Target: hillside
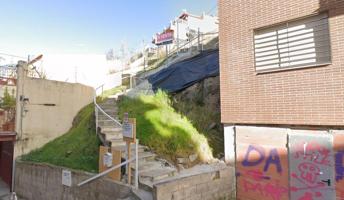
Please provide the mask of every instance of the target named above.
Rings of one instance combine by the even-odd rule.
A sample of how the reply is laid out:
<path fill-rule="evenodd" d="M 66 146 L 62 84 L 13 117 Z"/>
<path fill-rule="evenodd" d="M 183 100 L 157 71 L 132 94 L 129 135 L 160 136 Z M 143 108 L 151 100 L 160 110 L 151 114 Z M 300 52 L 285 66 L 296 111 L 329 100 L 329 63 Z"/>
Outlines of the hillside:
<path fill-rule="evenodd" d="M 206 138 L 201 134 L 197 130 L 189 120 L 183 115 L 179 113 L 172 107 L 172 103 L 169 96 L 165 92 L 159 91 L 154 95 L 142 95 L 137 98 L 123 97 L 119 104 L 119 116 L 123 116 L 123 112 L 128 112 L 130 117 L 136 118 L 137 122 L 137 136 L 142 144 L 148 146 L 152 149 L 159 155 L 175 163 L 178 158 L 184 158 L 196 154 L 201 161 L 208 161 L 212 159 L 212 153 Z"/>
<path fill-rule="evenodd" d="M 90 104 L 82 109 L 77 115 L 74 119 L 72 128 L 68 132 L 43 146 L 43 147 L 33 151 L 26 155 L 22 156 L 21 160 L 27 161 L 48 163 L 51 164 L 91 172 L 98 172 L 98 156 L 100 141 L 96 135 L 94 113 L 94 105 Z"/>

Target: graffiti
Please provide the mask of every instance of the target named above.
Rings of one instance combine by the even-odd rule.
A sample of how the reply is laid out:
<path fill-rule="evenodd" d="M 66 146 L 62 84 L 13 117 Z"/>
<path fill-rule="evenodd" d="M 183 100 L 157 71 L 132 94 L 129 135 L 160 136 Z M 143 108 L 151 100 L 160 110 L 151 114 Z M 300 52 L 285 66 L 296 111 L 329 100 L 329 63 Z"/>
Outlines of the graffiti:
<path fill-rule="evenodd" d="M 330 159 L 329 161 L 330 155 L 330 150 L 314 141 L 313 141 L 308 143 L 308 142 L 301 143 L 294 149 L 298 149 L 297 150 L 294 156 L 295 159 L 302 159 L 305 161 L 313 162 L 316 164 L 318 164 L 330 166 Z"/>
<path fill-rule="evenodd" d="M 300 172 L 301 173 L 300 178 L 311 184 L 312 184 L 316 183 L 317 179 L 320 174 L 320 170 L 319 167 L 314 164 L 305 162 L 306 163 L 301 163 L 298 167 L 298 168 Z"/>
<path fill-rule="evenodd" d="M 263 147 L 259 146 L 255 145 L 257 146 L 250 145 L 243 160 L 242 165 L 247 167 L 248 166 L 256 166 L 260 164 L 265 160 L 265 151 Z M 263 170 L 265 172 L 269 170 L 270 165 L 275 165 L 278 173 L 282 173 L 282 168 L 279 156 L 277 151 L 278 150 L 274 148 L 269 151 L 268 159 L 267 157 Z M 252 161 L 249 160 L 250 154 L 253 152 L 255 152 L 259 154 L 259 159 Z"/>
<path fill-rule="evenodd" d="M 343 180 L 344 176 L 344 150 L 340 151 L 338 151 L 335 156 L 335 166 L 336 176 L 336 180 L 337 182 Z"/>
<path fill-rule="evenodd" d="M 306 192 L 303 196 L 298 199 L 299 200 L 314 200 L 313 195 L 312 193 Z M 317 197 L 321 197 L 321 193 L 319 192 L 316 194 L 314 195 Z"/>
<path fill-rule="evenodd" d="M 344 150 L 342 149 L 338 151 L 337 151 L 335 155 L 335 168 L 336 176 L 335 174 L 336 183 L 336 187 L 337 199 L 344 199 L 344 189 L 343 191 L 344 185 Z"/>
<path fill-rule="evenodd" d="M 265 156 L 265 151 L 262 147 L 258 146 L 256 146 L 250 145 L 247 150 L 246 154 L 242 163 L 242 165 L 247 167 L 248 166 L 255 166 L 259 164 L 264 160 Z M 252 152 L 256 151 L 259 155 L 259 159 L 254 161 L 249 160 L 249 157 Z"/>
<path fill-rule="evenodd" d="M 291 148 L 293 153 L 291 156 L 290 180 L 291 180 L 290 186 L 291 194 L 292 199 L 305 200 L 311 200 L 324 199 L 324 197 L 329 197 L 333 191 L 333 184 L 331 183 L 329 171 L 329 166 L 333 166 L 333 158 L 331 161 L 331 150 L 324 145 L 320 144 L 316 141 L 308 141 L 306 142 L 299 142 L 296 144 L 291 144 Z"/>
<path fill-rule="evenodd" d="M 249 144 L 242 155 L 242 160 L 240 164 L 240 172 L 239 169 L 237 173 L 238 181 L 238 185 L 240 188 L 241 195 L 243 199 L 262 199 L 281 200 L 288 199 L 288 184 L 287 186 L 288 178 L 288 173 L 283 174 L 282 166 L 287 167 L 287 160 L 286 156 L 282 159 L 279 152 L 284 152 L 284 154 L 287 154 L 287 149 L 283 147 L 282 150 L 268 146 L 255 145 Z M 282 165 L 282 161 L 286 164 Z"/>
<path fill-rule="evenodd" d="M 242 183 L 244 191 L 247 192 L 254 192 L 259 194 L 267 198 L 269 198 L 269 197 L 273 200 L 279 200 L 283 197 L 282 196 L 287 194 L 289 189 L 280 185 L 278 180 L 274 180 L 273 183 L 265 181 L 263 180 L 269 180 L 270 178 L 271 177 L 263 176 L 265 175 L 261 172 L 253 170 L 250 170 L 245 173 L 245 178 Z"/>

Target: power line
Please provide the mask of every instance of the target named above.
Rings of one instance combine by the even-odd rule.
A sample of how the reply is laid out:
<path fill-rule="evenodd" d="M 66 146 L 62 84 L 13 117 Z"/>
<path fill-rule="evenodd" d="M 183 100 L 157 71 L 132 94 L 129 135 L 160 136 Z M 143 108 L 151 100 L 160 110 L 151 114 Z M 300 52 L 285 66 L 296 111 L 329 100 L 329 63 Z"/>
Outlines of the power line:
<path fill-rule="evenodd" d="M 20 58 L 27 59 L 27 58 L 20 56 L 6 53 L 1 53 L 0 51 L 0 55 L 4 55 L 14 57 Z"/>
<path fill-rule="evenodd" d="M 215 10 L 217 8 L 217 4 L 213 6 L 207 13 L 208 14 L 209 14 Z"/>

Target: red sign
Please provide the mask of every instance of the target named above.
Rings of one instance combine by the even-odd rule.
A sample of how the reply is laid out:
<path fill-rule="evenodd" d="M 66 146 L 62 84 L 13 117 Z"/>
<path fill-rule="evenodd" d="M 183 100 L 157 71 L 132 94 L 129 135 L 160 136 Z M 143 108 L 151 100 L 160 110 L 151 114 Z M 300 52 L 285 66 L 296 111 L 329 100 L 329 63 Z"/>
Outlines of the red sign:
<path fill-rule="evenodd" d="M 173 41 L 174 37 L 174 31 L 172 30 L 166 30 L 166 31 L 160 34 L 157 34 L 156 40 L 155 44 L 158 45 L 160 45 L 170 43 Z"/>

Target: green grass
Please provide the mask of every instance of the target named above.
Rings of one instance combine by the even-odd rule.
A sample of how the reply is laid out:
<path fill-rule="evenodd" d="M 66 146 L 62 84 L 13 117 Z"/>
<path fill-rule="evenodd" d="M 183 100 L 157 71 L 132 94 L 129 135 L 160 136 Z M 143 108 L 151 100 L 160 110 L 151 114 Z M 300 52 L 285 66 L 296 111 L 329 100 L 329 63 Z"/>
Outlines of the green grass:
<path fill-rule="evenodd" d="M 94 111 L 94 105 L 90 104 L 82 109 L 75 118 L 73 122 L 73 126 L 67 133 L 48 143 L 41 148 L 33 151 L 26 155 L 22 156 L 22 160 L 26 161 L 46 163 L 70 168 L 80 170 L 91 172 L 98 172 L 98 160 L 99 148 L 100 142 L 95 132 Z"/>
<path fill-rule="evenodd" d="M 213 150 L 213 154 L 216 158 L 217 156 L 224 152 L 223 130 L 222 126 L 217 126 L 214 128 L 209 130 L 210 123 L 221 124 L 220 120 L 220 113 L 213 110 L 213 108 L 195 101 L 190 100 L 182 101 L 181 100 L 177 102 L 173 102 L 173 106 L 177 111 L 186 116 L 198 131 L 204 135 L 207 139 L 210 145 Z"/>
<path fill-rule="evenodd" d="M 123 91 L 123 89 L 127 88 L 124 86 L 118 86 L 111 89 L 107 90 L 105 90 L 101 96 L 102 99 L 103 97 L 103 99 L 108 97 L 112 95 L 114 95 L 118 93 Z"/>
<path fill-rule="evenodd" d="M 156 69 L 162 66 L 166 60 L 166 57 L 161 58 L 150 61 L 148 64 L 148 67 L 144 70 L 140 71 L 137 73 L 138 75 L 151 70 Z"/>
<path fill-rule="evenodd" d="M 142 95 L 138 98 L 132 99 L 125 96 L 119 103 L 119 112 L 120 116 L 123 116 L 124 112 L 128 112 L 130 117 L 136 118 L 137 124 L 137 138 L 139 138 L 141 143 L 150 147 L 158 154 L 163 156 L 171 161 L 175 161 L 177 157 L 185 157 L 189 155 L 197 153 L 201 161 L 208 161 L 212 159 L 212 153 L 206 138 L 195 129 L 188 119 L 175 111 L 171 105 L 171 101 L 166 93 L 159 90 L 155 95 Z"/>

